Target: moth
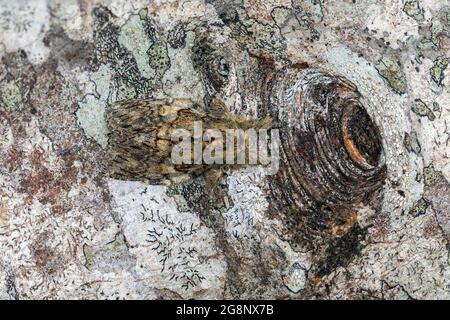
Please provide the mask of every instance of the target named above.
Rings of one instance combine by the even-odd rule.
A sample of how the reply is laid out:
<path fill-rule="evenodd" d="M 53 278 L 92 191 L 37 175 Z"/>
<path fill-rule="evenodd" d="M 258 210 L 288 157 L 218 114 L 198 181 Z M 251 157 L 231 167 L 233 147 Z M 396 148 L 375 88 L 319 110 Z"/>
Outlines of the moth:
<path fill-rule="evenodd" d="M 174 133 L 178 130 L 185 130 L 192 133 L 192 139 L 194 139 L 195 124 L 200 122 L 204 132 L 211 128 L 226 135 L 226 131 L 231 129 L 256 130 L 274 128 L 274 123 L 270 117 L 259 119 L 248 119 L 242 116 L 231 114 L 223 103 L 217 99 L 212 100 L 206 112 L 197 104 L 187 99 L 179 99 L 170 98 L 157 100 L 147 99 L 142 99 L 119 101 L 109 106 L 106 111 L 106 121 L 109 132 L 108 137 L 108 143 L 103 160 L 103 169 L 112 179 L 142 181 L 152 184 L 163 184 L 180 183 L 191 180 L 202 175 L 214 176 L 218 180 L 227 164 L 181 163 L 173 163 L 173 148 L 180 142 L 173 139 Z M 200 147 L 203 151 L 217 141 L 202 141 Z M 244 140 L 248 142 L 249 137 L 244 135 Z M 226 148 L 222 151 L 225 155 Z"/>

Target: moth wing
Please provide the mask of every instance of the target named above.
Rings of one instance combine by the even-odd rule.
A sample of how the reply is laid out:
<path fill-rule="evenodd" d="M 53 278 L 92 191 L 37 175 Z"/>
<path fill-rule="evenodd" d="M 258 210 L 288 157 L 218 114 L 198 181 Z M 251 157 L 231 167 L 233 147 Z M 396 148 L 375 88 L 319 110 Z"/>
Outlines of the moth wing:
<path fill-rule="evenodd" d="M 112 179 L 142 181 L 159 184 L 163 184 L 167 181 L 184 180 L 205 170 L 203 166 L 184 166 L 174 165 L 171 161 L 171 151 L 174 144 L 171 140 L 170 133 L 180 110 L 189 110 L 193 104 L 187 100 L 177 99 L 165 99 L 161 100 L 131 100 L 116 102 L 107 109 L 106 120 L 109 132 L 108 137 L 108 144 L 103 159 L 103 169 Z"/>

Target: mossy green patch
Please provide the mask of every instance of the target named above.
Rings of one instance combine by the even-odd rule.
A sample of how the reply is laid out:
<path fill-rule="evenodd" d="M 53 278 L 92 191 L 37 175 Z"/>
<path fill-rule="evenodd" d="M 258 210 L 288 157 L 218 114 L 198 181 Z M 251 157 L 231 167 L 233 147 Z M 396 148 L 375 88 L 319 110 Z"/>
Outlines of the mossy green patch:
<path fill-rule="evenodd" d="M 125 250 L 126 250 L 127 246 L 126 245 L 126 241 L 124 235 L 121 233 L 117 233 L 114 240 L 111 244 L 112 246 L 112 250 L 115 252 L 119 252 Z"/>
<path fill-rule="evenodd" d="M 95 264 L 94 254 L 92 248 L 92 247 L 87 244 L 84 244 L 82 250 L 83 248 L 83 254 L 85 258 L 85 266 L 88 270 L 92 270 L 92 269 Z"/>
<path fill-rule="evenodd" d="M 375 67 L 380 75 L 385 79 L 386 79 L 389 84 L 396 93 L 400 94 L 404 94 L 407 89 L 407 83 L 406 78 L 400 63 L 394 60 L 388 56 L 384 56 L 376 63 Z"/>
<path fill-rule="evenodd" d="M 138 14 L 141 20 L 145 20 L 147 18 L 148 14 L 148 10 L 147 8 L 143 8 L 139 10 Z"/>
<path fill-rule="evenodd" d="M 23 109 L 23 98 L 19 87 L 15 80 L 7 81 L 0 84 L 0 100 L 2 104 L 0 107 L 6 111 L 19 111 Z"/>
<path fill-rule="evenodd" d="M 414 204 L 409 213 L 414 216 L 416 217 L 425 214 L 429 206 L 429 202 L 423 198 L 421 198 Z"/>
<path fill-rule="evenodd" d="M 411 109 L 414 113 L 421 117 L 429 117 L 427 118 L 431 121 L 435 120 L 435 115 L 431 109 L 420 99 L 416 99 L 413 104 L 412 108 Z"/>
<path fill-rule="evenodd" d="M 440 39 L 443 35 L 444 36 L 450 37 L 450 9 L 445 9 L 447 10 L 441 10 L 437 15 L 432 18 L 431 23 L 430 29 L 431 35 L 431 40 L 437 49 L 438 48 L 440 47 Z"/>
<path fill-rule="evenodd" d="M 434 62 L 433 67 L 430 69 L 430 73 L 432 80 L 436 85 L 441 86 L 444 79 L 444 72 L 448 66 L 449 62 L 449 59 L 444 57 L 438 57 Z"/>
<path fill-rule="evenodd" d="M 424 168 L 423 172 L 424 178 L 424 182 L 426 186 L 430 186 L 434 185 L 440 181 L 444 178 L 442 172 L 435 169 L 432 163 L 430 165 Z"/>
<path fill-rule="evenodd" d="M 273 9 L 271 13 L 272 18 L 277 25 L 278 27 L 282 28 L 289 19 L 289 18 L 292 14 L 292 10 L 288 8 L 282 7 L 277 7 Z"/>
<path fill-rule="evenodd" d="M 149 66 L 154 69 L 158 78 L 161 78 L 164 74 L 170 67 L 170 59 L 168 54 L 167 43 L 163 42 L 159 42 L 154 44 L 147 50 L 148 60 Z"/>
<path fill-rule="evenodd" d="M 407 1 L 404 6 L 403 10 L 407 15 L 411 17 L 415 20 L 420 23 L 424 21 L 424 11 L 420 6 L 420 4 L 418 0 L 414 0 L 412 1 Z"/>

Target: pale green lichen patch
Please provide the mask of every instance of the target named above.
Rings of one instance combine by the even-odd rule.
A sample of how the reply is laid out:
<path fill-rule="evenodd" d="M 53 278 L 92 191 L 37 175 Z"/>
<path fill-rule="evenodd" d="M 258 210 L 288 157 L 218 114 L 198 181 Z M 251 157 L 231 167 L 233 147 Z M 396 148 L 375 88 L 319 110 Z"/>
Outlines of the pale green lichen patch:
<path fill-rule="evenodd" d="M 112 248 L 112 251 L 116 252 L 120 252 L 127 249 L 125 238 L 123 234 L 121 233 L 117 233 L 114 240 L 111 244 Z"/>
<path fill-rule="evenodd" d="M 168 53 L 171 63 L 170 67 L 163 75 L 162 80 L 164 92 L 170 96 L 181 98 L 189 98 L 198 103 L 202 101 L 205 93 L 202 84 L 200 74 L 195 70 L 191 60 L 192 51 L 194 46 L 195 38 L 195 33 L 191 31 L 186 32 L 185 45 L 174 49 L 171 45 L 168 49 Z"/>
<path fill-rule="evenodd" d="M 441 86 L 444 79 L 444 72 L 448 66 L 449 62 L 449 59 L 444 57 L 438 57 L 434 62 L 433 67 L 430 69 L 430 73 L 432 80 L 436 85 Z"/>
<path fill-rule="evenodd" d="M 128 99 L 133 99 L 136 95 L 136 91 L 134 87 L 127 83 L 122 79 L 116 79 L 112 81 L 113 70 L 111 70 L 107 64 L 102 64 L 97 71 L 93 72 L 90 78 L 95 84 L 97 94 L 99 95 L 99 103 L 104 102 L 108 104 L 113 103 L 117 101 Z"/>
<path fill-rule="evenodd" d="M 147 51 L 148 57 L 148 63 L 150 67 L 154 70 L 157 78 L 160 79 L 164 74 L 170 67 L 170 59 L 168 53 L 167 44 L 161 41 L 153 44 Z"/>
<path fill-rule="evenodd" d="M 432 106 L 434 107 L 432 109 L 435 114 L 436 114 L 438 118 L 440 118 L 442 114 L 442 109 L 438 102 L 433 102 Z"/>
<path fill-rule="evenodd" d="M 109 66 L 108 64 L 101 64 L 97 71 L 93 72 L 90 77 L 91 81 L 95 82 L 96 91 L 98 94 L 101 101 L 109 104 L 118 101 L 126 99 L 133 99 L 136 95 L 136 91 L 134 87 L 122 79 L 121 78 L 112 80 L 114 72 Z"/>
<path fill-rule="evenodd" d="M 412 108 L 411 109 L 414 113 L 421 117 L 429 117 L 427 118 L 431 121 L 435 120 L 435 115 L 431 109 L 420 99 L 416 99 L 413 104 Z"/>
<path fill-rule="evenodd" d="M 431 23 L 430 32 L 431 30 L 431 40 L 436 47 L 439 48 L 441 44 L 440 41 L 441 37 L 450 37 L 450 11 L 448 8 L 447 10 L 443 10 L 438 14 L 432 18 Z"/>
<path fill-rule="evenodd" d="M 94 18 L 94 26 L 96 30 L 94 39 L 96 46 L 95 51 L 98 65 L 105 64 L 113 71 L 113 78 L 110 86 L 117 87 L 119 82 L 124 82 L 126 87 L 132 87 L 136 93 L 134 98 L 141 97 L 148 97 L 151 93 L 153 89 L 149 80 L 149 78 L 142 76 L 141 72 L 135 57 L 132 50 L 137 50 L 140 46 L 134 42 L 139 40 L 145 35 L 141 34 L 145 31 L 146 36 L 153 41 L 154 37 L 154 29 L 150 20 L 146 19 L 142 24 L 138 22 L 139 28 L 134 28 L 130 27 L 128 36 L 132 36 L 133 32 L 140 28 L 140 35 L 134 40 L 121 39 L 131 48 L 131 51 L 119 42 L 119 36 L 122 31 L 121 28 L 114 24 L 112 13 L 108 10 L 102 7 L 98 7 L 93 10 Z M 141 68 L 146 68 L 143 64 L 147 64 L 147 59 L 146 52 L 139 51 L 138 54 L 141 61 Z M 140 17 L 136 15 L 135 20 L 131 17 L 125 24 L 129 23 L 129 21 L 140 21 Z"/>
<path fill-rule="evenodd" d="M 430 205 L 428 201 L 423 198 L 421 198 L 414 204 L 409 213 L 414 216 L 416 217 L 425 214 L 429 206 Z"/>
<path fill-rule="evenodd" d="M 396 93 L 400 94 L 404 94 L 407 89 L 407 83 L 405 75 L 401 66 L 400 62 L 394 60 L 388 56 L 384 56 L 374 65 L 380 75 L 384 78 Z"/>
<path fill-rule="evenodd" d="M 426 186 L 431 186 L 442 180 L 444 178 L 442 172 L 435 169 L 433 164 L 430 164 L 430 165 L 424 168 L 423 172 L 424 178 L 424 182 Z"/>
<path fill-rule="evenodd" d="M 323 16 L 324 4 L 324 0 L 311 0 L 311 3 L 314 5 L 318 5 L 320 7 L 320 11 Z"/>
<path fill-rule="evenodd" d="M 1 104 L 0 108 L 6 111 L 19 111 L 23 109 L 23 98 L 19 87 L 15 81 L 11 80 L 12 81 L 6 81 L 0 84 L 0 98 Z"/>
<path fill-rule="evenodd" d="M 421 149 L 420 143 L 419 143 L 417 135 L 415 131 L 414 131 L 410 133 L 412 134 L 405 133 L 404 141 L 404 145 L 407 150 L 416 154 L 420 153 Z"/>
<path fill-rule="evenodd" d="M 144 77 L 150 78 L 154 76 L 154 72 L 148 63 L 148 59 L 147 52 L 153 43 L 151 39 L 147 35 L 145 27 L 145 21 L 138 15 L 134 15 L 129 18 L 129 20 L 121 27 L 120 32 L 118 39 L 119 44 L 120 44 L 131 52 L 136 61 L 139 70 Z"/>
<path fill-rule="evenodd" d="M 101 100 L 106 101 L 108 101 L 108 99 L 110 92 L 110 88 L 112 73 L 113 73 L 111 69 L 106 64 L 102 64 L 98 69 L 98 70 L 92 73 L 90 77 L 90 80 L 95 83 L 96 91 L 99 95 Z"/>
<path fill-rule="evenodd" d="M 147 17 L 148 13 L 148 9 L 146 8 L 141 8 L 143 9 L 139 10 L 138 14 L 140 18 L 140 19 L 145 20 Z"/>
<path fill-rule="evenodd" d="M 289 18 L 292 14 L 292 10 L 288 8 L 282 7 L 277 7 L 273 9 L 271 13 L 272 18 L 276 24 L 279 28 L 283 28 L 286 23 L 289 19 Z"/>
<path fill-rule="evenodd" d="M 137 66 L 142 76 L 149 79 L 156 80 L 160 79 L 170 66 L 170 60 L 168 54 L 167 46 L 166 42 L 157 39 L 151 22 L 148 17 L 148 13 L 146 9 L 141 9 L 137 15 L 132 15 L 126 23 L 121 27 L 118 39 L 119 44 L 121 45 L 131 52 L 136 61 Z"/>
<path fill-rule="evenodd" d="M 88 270 L 92 270 L 92 267 L 93 269 L 95 263 L 94 254 L 92 248 L 92 247 L 87 244 L 84 244 L 83 247 L 83 254 L 85 258 L 85 266 Z"/>
<path fill-rule="evenodd" d="M 414 19 L 419 23 L 423 21 L 424 19 L 424 11 L 420 6 L 420 4 L 418 0 L 414 0 L 412 1 L 407 1 L 404 6 L 403 10 L 406 14 Z"/>
<path fill-rule="evenodd" d="M 79 104 L 79 108 L 76 113 L 79 125 L 83 128 L 84 131 L 87 136 L 92 138 L 103 147 L 106 147 L 107 143 L 107 128 L 106 123 L 104 118 L 105 110 L 105 106 L 103 102 L 98 100 L 92 95 L 87 95 Z"/>

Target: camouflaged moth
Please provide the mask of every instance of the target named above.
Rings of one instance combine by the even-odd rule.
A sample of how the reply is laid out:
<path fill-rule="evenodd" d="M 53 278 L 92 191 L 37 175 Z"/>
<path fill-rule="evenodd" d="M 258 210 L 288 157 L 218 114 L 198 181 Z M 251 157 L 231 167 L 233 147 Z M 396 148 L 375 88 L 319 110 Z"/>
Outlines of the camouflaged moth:
<path fill-rule="evenodd" d="M 266 164 L 275 163 L 274 159 L 270 160 L 268 151 L 259 156 L 259 161 L 242 162 L 242 152 L 250 159 L 256 158 L 249 147 L 253 140 L 252 133 L 264 131 L 273 127 L 272 119 L 268 117 L 260 120 L 254 119 L 248 119 L 242 116 L 231 114 L 219 100 L 213 100 L 207 112 L 203 111 L 200 106 L 187 99 L 162 99 L 160 100 L 128 100 L 115 103 L 108 107 L 106 119 L 109 132 L 108 146 L 103 161 L 105 170 L 110 177 L 122 180 L 134 180 L 157 184 L 177 183 L 189 180 L 213 170 L 221 170 L 226 166 L 233 167 L 248 163 L 253 164 Z M 209 163 L 201 160 L 210 149 L 215 151 L 214 158 L 223 157 L 229 159 L 230 153 L 234 160 L 230 166 L 230 161 Z M 237 133 L 235 138 L 240 139 L 245 144 L 239 144 L 239 140 L 235 144 L 225 143 L 221 147 L 216 146 L 223 141 L 217 138 L 218 133 L 229 140 L 231 129 Z M 174 154 L 182 149 L 182 153 L 186 153 L 186 144 L 191 149 L 191 139 L 193 152 L 188 154 L 182 154 L 184 161 L 174 161 Z M 277 153 L 275 140 L 272 136 L 271 154 Z M 180 147 L 180 131 L 188 134 L 182 137 L 184 147 Z M 201 131 L 196 133 L 196 127 L 197 123 L 201 123 Z M 200 149 L 200 161 L 195 150 Z M 211 137 L 210 132 L 215 132 L 217 136 Z M 244 146 L 243 150 L 238 147 Z"/>

